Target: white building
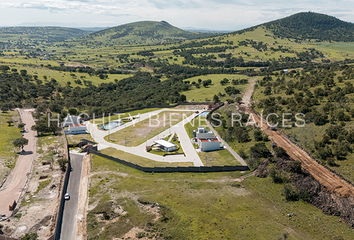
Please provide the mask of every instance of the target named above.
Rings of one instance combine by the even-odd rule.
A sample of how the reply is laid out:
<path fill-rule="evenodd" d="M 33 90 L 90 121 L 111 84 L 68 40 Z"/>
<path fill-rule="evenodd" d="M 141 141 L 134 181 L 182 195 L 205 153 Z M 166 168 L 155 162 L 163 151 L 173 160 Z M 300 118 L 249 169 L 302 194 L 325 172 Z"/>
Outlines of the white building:
<path fill-rule="evenodd" d="M 198 130 L 194 130 L 193 132 L 193 136 L 198 139 L 201 138 L 214 138 L 214 136 L 212 132 L 213 131 L 208 130 L 207 131 L 205 127 L 199 127 Z"/>
<path fill-rule="evenodd" d="M 85 134 L 87 133 L 86 129 L 86 125 L 82 124 L 77 124 L 73 125 L 69 125 L 65 131 L 64 129 L 64 133 L 67 135 L 80 134 Z"/>
<path fill-rule="evenodd" d="M 82 121 L 80 116 L 74 116 L 68 115 L 65 119 L 64 117 L 63 127 L 69 127 L 71 125 L 76 125 L 81 124 Z"/>
<path fill-rule="evenodd" d="M 222 149 L 221 148 L 220 142 L 217 138 L 213 137 L 214 138 L 198 138 L 198 145 L 200 150 L 204 152 L 218 150 Z"/>
<path fill-rule="evenodd" d="M 175 151 L 177 147 L 176 145 L 172 143 L 162 139 L 154 141 L 157 145 L 158 147 L 167 152 Z"/>

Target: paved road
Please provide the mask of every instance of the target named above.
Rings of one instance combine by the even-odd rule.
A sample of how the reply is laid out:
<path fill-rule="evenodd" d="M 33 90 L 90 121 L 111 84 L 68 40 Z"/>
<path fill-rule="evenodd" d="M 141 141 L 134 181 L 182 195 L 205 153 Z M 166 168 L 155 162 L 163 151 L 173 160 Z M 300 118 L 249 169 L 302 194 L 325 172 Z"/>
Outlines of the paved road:
<path fill-rule="evenodd" d="M 71 169 L 68 185 L 67 191 L 70 195 L 70 200 L 65 201 L 63 216 L 60 239 L 65 240 L 75 240 L 76 234 L 77 217 L 78 207 L 79 193 L 81 176 L 83 157 L 82 155 L 70 154 L 72 171 Z"/>
<path fill-rule="evenodd" d="M 31 130 L 31 126 L 35 124 L 33 119 L 32 114 L 33 109 L 19 109 L 19 111 L 22 122 L 26 124 L 25 128 L 29 130 L 24 133 L 24 138 L 28 139 L 28 145 L 24 147 L 25 153 L 21 153 L 17 161 L 15 169 L 13 171 L 11 179 L 0 191 L 0 215 L 5 214 L 7 217 L 11 215 L 11 211 L 9 211 L 9 205 L 18 200 L 22 190 L 26 184 L 28 174 L 30 174 L 31 170 L 32 163 L 36 152 L 36 132 Z"/>
<path fill-rule="evenodd" d="M 133 121 L 118 127 L 109 131 L 105 131 L 98 129 L 96 125 L 86 121 L 87 128 L 91 135 L 94 140 L 99 143 L 98 148 L 100 150 L 105 148 L 110 147 L 142 157 L 156 161 L 163 162 L 193 162 L 195 166 L 204 166 L 199 156 L 195 150 L 184 127 L 184 125 L 191 121 L 196 115 L 195 113 L 178 123 L 142 144 L 138 146 L 134 147 L 128 147 L 109 142 L 108 142 L 103 138 L 106 136 L 122 129 L 133 125 L 140 121 L 142 121 L 165 110 L 174 111 L 185 111 L 187 110 L 167 109 L 163 109 L 148 113 L 141 114 L 139 119 Z M 186 156 L 182 155 L 173 155 L 165 157 L 150 153 L 146 152 L 145 148 L 148 145 L 152 145 L 155 140 L 156 140 L 164 137 L 172 133 L 177 133 L 179 137 L 181 144 L 183 150 Z"/>

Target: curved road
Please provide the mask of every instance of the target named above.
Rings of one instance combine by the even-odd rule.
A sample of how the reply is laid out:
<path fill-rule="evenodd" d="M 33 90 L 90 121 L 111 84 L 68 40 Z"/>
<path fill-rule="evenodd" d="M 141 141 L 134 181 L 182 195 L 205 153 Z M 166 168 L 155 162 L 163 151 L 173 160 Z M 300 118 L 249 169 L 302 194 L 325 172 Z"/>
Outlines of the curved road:
<path fill-rule="evenodd" d="M 24 138 L 28 139 L 28 145 L 24 147 L 25 152 L 20 154 L 18 159 L 14 171 L 13 169 L 12 177 L 9 183 L 0 190 L 0 215 L 6 215 L 7 218 L 11 215 L 12 211 L 9 211 L 9 205 L 15 201 L 17 202 L 24 187 L 27 181 L 28 175 L 30 174 L 31 170 L 32 163 L 36 152 L 36 135 L 35 131 L 32 131 L 31 128 L 35 123 L 32 116 L 32 109 L 18 109 L 22 122 L 26 124 L 25 128 L 29 130 L 24 133 Z"/>
<path fill-rule="evenodd" d="M 163 162 L 193 162 L 195 166 L 204 166 L 199 156 L 195 150 L 185 129 L 184 125 L 191 121 L 197 114 L 195 113 L 164 131 L 140 145 L 135 147 L 128 147 L 109 142 L 104 139 L 107 135 L 123 129 L 127 127 L 132 126 L 137 123 L 166 110 L 171 111 L 187 111 L 189 110 L 169 109 L 162 109 L 151 112 L 142 114 L 141 113 L 139 118 L 120 126 L 113 129 L 109 131 L 105 131 L 98 129 L 97 125 L 86 121 L 87 130 L 95 141 L 99 144 L 98 147 L 99 150 L 109 147 L 149 159 L 156 161 Z M 180 142 L 186 156 L 180 155 L 173 155 L 165 157 L 150 153 L 145 151 L 146 145 L 150 145 L 153 144 L 153 141 L 159 139 L 159 136 L 166 136 L 172 133 L 177 133 L 180 139 Z M 195 111 L 194 109 L 189 111 Z"/>

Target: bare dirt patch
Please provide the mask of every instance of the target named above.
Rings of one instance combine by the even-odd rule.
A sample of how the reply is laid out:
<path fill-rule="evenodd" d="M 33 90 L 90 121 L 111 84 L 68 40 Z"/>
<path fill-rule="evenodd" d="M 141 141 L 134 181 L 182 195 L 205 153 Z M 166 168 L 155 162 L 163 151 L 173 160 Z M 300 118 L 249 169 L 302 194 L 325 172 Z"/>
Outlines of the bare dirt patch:
<path fill-rule="evenodd" d="M 78 212 L 77 227 L 76 238 L 77 240 L 86 239 L 87 239 L 86 222 L 87 218 L 88 198 L 88 191 L 90 174 L 91 170 L 90 155 L 86 155 L 83 160 L 83 164 L 82 169 L 80 185 L 79 201 Z"/>
<path fill-rule="evenodd" d="M 63 179 L 63 174 L 55 161 L 61 157 L 57 152 L 64 153 L 63 144 L 58 145 L 58 142 L 62 142 L 61 136 L 56 136 L 47 141 L 49 145 L 45 145 L 41 148 L 37 146 L 37 153 L 35 156 L 32 173 L 25 189 L 25 193 L 21 200 L 10 221 L 1 222 L 7 229 L 6 235 L 17 238 L 23 237 L 27 233 L 37 233 L 40 239 L 48 239 L 54 232 L 55 224 L 59 202 L 59 198 Z M 49 156 L 52 156 L 53 161 L 49 164 L 42 165 L 48 160 Z M 38 153 L 40 149 L 42 153 Z"/>

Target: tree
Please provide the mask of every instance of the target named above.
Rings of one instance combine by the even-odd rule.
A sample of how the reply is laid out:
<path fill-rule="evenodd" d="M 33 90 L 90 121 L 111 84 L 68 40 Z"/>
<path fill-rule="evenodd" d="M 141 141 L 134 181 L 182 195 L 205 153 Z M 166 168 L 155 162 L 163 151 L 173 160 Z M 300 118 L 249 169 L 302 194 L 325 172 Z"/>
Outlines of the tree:
<path fill-rule="evenodd" d="M 216 95 L 214 95 L 213 100 L 215 103 L 220 101 L 218 96 Z"/>
<path fill-rule="evenodd" d="M 13 120 L 9 120 L 5 122 L 8 123 L 8 127 L 9 125 L 10 127 L 13 122 Z"/>
<path fill-rule="evenodd" d="M 28 139 L 24 138 L 20 137 L 22 138 L 18 138 L 14 140 L 13 145 L 16 147 L 20 147 L 22 148 L 22 152 L 24 147 L 24 146 L 28 144 Z"/>
<path fill-rule="evenodd" d="M 258 129 L 255 129 L 254 131 L 254 135 L 255 141 L 262 141 L 263 140 L 262 131 Z"/>
<path fill-rule="evenodd" d="M 27 70 L 20 70 L 21 77 L 22 76 L 26 76 L 27 74 Z"/>
<path fill-rule="evenodd" d="M 0 70 L 6 72 L 4 71 L 10 70 L 9 66 L 5 65 L 1 65 L 0 68 Z"/>
<path fill-rule="evenodd" d="M 269 150 L 266 146 L 265 143 L 261 142 L 262 143 L 257 143 L 253 146 L 250 148 L 250 152 L 256 153 L 261 157 L 266 158 L 271 156 L 271 154 Z"/>
<path fill-rule="evenodd" d="M 70 108 L 68 111 L 69 114 L 73 116 L 76 116 L 78 112 L 76 108 Z"/>
<path fill-rule="evenodd" d="M 234 87 L 230 86 L 229 86 L 224 89 L 226 93 L 230 96 L 234 94 L 239 94 L 240 92 L 239 90 Z"/>
<path fill-rule="evenodd" d="M 62 172 L 65 172 L 66 170 L 66 164 L 70 162 L 69 161 L 63 158 L 59 158 L 61 159 L 58 159 L 58 163 Z"/>
<path fill-rule="evenodd" d="M 37 121 L 39 122 L 35 122 L 37 123 L 31 127 L 31 129 L 38 132 L 38 135 L 42 135 L 44 133 L 49 131 L 48 128 L 49 130 L 48 126 L 45 121 Z"/>
<path fill-rule="evenodd" d="M 282 158 L 280 157 L 288 156 L 285 150 L 281 147 L 274 147 L 274 149 L 273 149 L 276 155 L 276 156 Z"/>
<path fill-rule="evenodd" d="M 24 237 L 21 238 L 21 240 L 37 240 L 38 238 L 38 234 L 36 233 L 32 233 L 30 234 L 26 233 Z"/>
<path fill-rule="evenodd" d="M 23 127 L 27 124 L 23 123 L 19 123 L 21 124 L 18 124 L 18 128 L 25 128 Z"/>

